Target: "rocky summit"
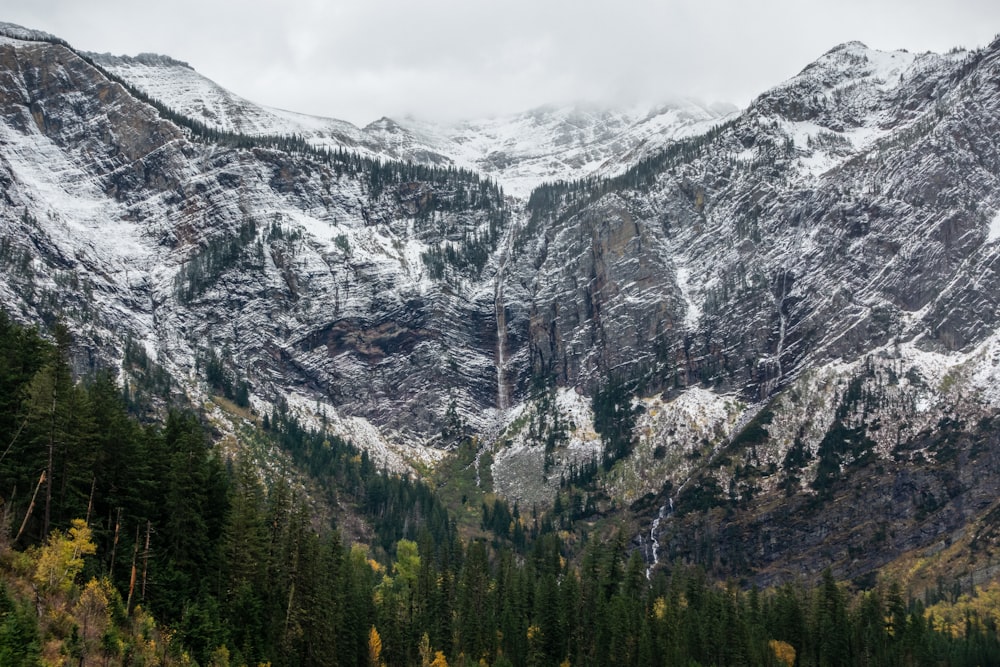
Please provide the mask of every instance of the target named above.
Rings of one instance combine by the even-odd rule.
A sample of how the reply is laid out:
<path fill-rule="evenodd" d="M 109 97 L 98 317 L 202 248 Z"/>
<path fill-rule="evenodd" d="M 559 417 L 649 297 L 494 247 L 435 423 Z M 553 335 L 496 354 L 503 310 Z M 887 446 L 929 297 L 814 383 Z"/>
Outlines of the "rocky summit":
<path fill-rule="evenodd" d="M 903 557 L 948 560 L 972 577 L 988 576 L 998 525 L 1000 381 L 1000 85 L 1000 44 L 942 55 L 874 51 L 857 42 L 840 45 L 740 110 L 681 100 L 649 109 L 545 108 L 514 116 L 446 125 L 387 117 L 365 127 L 260 107 L 221 88 L 183 63 L 163 56 L 120 57 L 79 52 L 55 37 L 6 24 L 0 26 L 0 300 L 13 317 L 32 324 L 61 318 L 75 334 L 77 371 L 112 366 L 123 384 L 139 385 L 160 372 L 170 378 L 164 393 L 197 404 L 211 394 L 227 394 L 264 415 L 278 406 L 355 442 L 391 470 L 423 469 L 471 437 L 479 483 L 522 505 L 552 506 L 562 484 L 601 472 L 586 513 L 626 516 L 650 565 L 677 557 L 762 583 L 780 582 L 831 563 L 839 577 L 863 577 Z"/>

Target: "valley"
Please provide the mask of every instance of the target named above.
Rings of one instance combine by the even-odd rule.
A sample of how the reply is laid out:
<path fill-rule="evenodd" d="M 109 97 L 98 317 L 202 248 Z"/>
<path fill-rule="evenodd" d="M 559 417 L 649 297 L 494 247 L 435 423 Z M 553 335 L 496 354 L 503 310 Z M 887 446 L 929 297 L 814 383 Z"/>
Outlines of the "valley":
<path fill-rule="evenodd" d="M 232 461 L 249 458 L 265 418 L 349 447 L 368 473 L 429 485 L 455 524 L 448 538 L 511 547 L 523 560 L 533 547 L 582 568 L 589 543 L 619 543 L 615 555 L 650 582 L 696 568 L 714 580 L 771 588 L 829 576 L 868 592 L 891 576 L 915 598 L 954 582 L 968 593 L 995 580 L 1000 480 L 996 427 L 1000 412 L 1000 245 L 996 244 L 1000 200 L 1000 44 L 944 54 L 876 51 L 854 41 L 833 48 L 741 109 L 681 99 L 643 109 L 545 107 L 515 115 L 448 124 L 386 117 L 364 127 L 252 104 L 168 56 L 82 53 L 53 36 L 2 23 L 0 36 L 0 303 L 14 322 L 46 332 L 59 324 L 73 337 L 65 363 L 77 379 L 109 371 L 145 420 L 155 421 L 176 405 L 192 409 Z M 313 510 L 363 542 L 376 530 L 360 498 L 325 488 L 310 445 L 297 455 L 276 446 L 265 484 L 301 477 Z M 378 559 L 416 532 L 387 537 Z"/>

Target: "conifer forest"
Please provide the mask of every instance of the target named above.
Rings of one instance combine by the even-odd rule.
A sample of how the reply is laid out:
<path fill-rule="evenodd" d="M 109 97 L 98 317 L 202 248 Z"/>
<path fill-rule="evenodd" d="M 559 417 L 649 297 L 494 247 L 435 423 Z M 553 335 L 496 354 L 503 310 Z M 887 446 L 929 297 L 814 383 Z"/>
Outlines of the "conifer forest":
<path fill-rule="evenodd" d="M 0 666 L 21 667 L 44 665 L 361 666 L 396 665 L 983 665 L 1000 663 L 997 609 L 1000 587 L 942 587 L 916 595 L 888 577 L 864 587 L 835 580 L 829 569 L 814 577 L 767 589 L 714 579 L 698 566 L 674 561 L 652 569 L 619 530 L 608 539 L 581 532 L 558 506 L 549 512 L 527 511 L 495 499 L 479 508 L 480 526 L 464 525 L 433 484 L 387 473 L 349 443 L 306 428 L 279 409 L 257 421 L 256 436 L 284 450 L 326 496 L 319 499 L 279 475 L 266 484 L 257 468 L 212 446 L 210 427 L 196 411 L 167 408 L 159 418 L 150 401 L 162 400 L 164 382 L 148 361 L 133 355 L 130 363 L 147 366 L 147 382 L 122 389 L 107 374 L 75 379 L 68 363 L 69 336 L 58 323 L 46 333 L 20 326 L 4 314 L 0 318 L 0 485 L 3 524 L 0 533 Z M 342 516 L 367 529 L 344 527 Z M 316 512 L 316 503 L 343 511 Z"/>

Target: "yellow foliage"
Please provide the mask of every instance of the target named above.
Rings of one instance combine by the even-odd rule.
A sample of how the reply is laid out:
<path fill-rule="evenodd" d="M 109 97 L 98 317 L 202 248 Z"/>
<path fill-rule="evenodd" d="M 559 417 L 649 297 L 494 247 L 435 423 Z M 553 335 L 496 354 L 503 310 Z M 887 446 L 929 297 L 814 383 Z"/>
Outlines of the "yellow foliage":
<path fill-rule="evenodd" d="M 1000 581 L 995 581 L 984 587 L 976 587 L 974 595 L 962 594 L 953 605 L 945 600 L 926 608 L 925 616 L 935 630 L 957 637 L 964 636 L 967 618 L 971 619 L 980 629 L 988 618 L 995 624 L 1000 624 Z"/>
<path fill-rule="evenodd" d="M 381 660 L 382 644 L 380 636 L 374 625 L 370 629 L 368 642 L 369 658 L 369 665 L 372 667 L 379 667 L 383 664 Z"/>
<path fill-rule="evenodd" d="M 421 667 L 430 667 L 432 656 L 432 652 L 429 641 L 429 635 L 425 632 L 421 638 L 418 648 L 419 653 L 421 657 Z"/>
<path fill-rule="evenodd" d="M 541 628 L 537 625 L 530 625 L 527 629 L 527 638 L 529 642 L 533 640 L 541 634 Z"/>
<path fill-rule="evenodd" d="M 796 654 L 795 648 L 786 642 L 773 639 L 769 641 L 769 646 L 779 662 L 791 667 L 795 664 Z"/>
<path fill-rule="evenodd" d="M 40 550 L 33 579 L 43 590 L 68 592 L 72 587 L 75 578 L 84 566 L 83 556 L 95 554 L 96 546 L 92 539 L 91 531 L 83 519 L 74 519 L 67 537 L 57 530 L 52 531 L 45 546 Z"/>
<path fill-rule="evenodd" d="M 63 649 L 63 641 L 54 638 L 44 642 L 41 648 L 41 664 L 47 667 L 68 667 L 68 657 Z"/>
<path fill-rule="evenodd" d="M 230 663 L 230 654 L 228 648 L 224 645 L 217 648 L 212 654 L 209 664 L 209 667 L 229 667 Z"/>
<path fill-rule="evenodd" d="M 110 601 L 115 595 L 112 584 L 106 579 L 99 581 L 94 577 L 85 586 L 73 608 L 73 613 L 79 626 L 79 633 L 85 647 L 89 650 L 96 650 L 100 645 L 111 619 L 111 612 L 109 608 Z"/>
<path fill-rule="evenodd" d="M 656 598 L 653 604 L 653 613 L 656 619 L 661 621 L 665 618 L 667 607 L 665 598 L 662 596 Z"/>
<path fill-rule="evenodd" d="M 444 654 L 442 651 L 436 651 L 434 659 L 431 663 L 430 667 L 448 667 L 448 663 Z"/>

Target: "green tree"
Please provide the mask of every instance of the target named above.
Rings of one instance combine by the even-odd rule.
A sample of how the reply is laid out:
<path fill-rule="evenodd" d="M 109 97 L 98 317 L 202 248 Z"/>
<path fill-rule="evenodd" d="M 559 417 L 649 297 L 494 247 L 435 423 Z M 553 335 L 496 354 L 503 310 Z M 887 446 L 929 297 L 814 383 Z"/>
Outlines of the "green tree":
<path fill-rule="evenodd" d="M 816 660 L 820 667 L 836 667 L 842 665 L 848 665 L 852 662 L 849 637 L 850 624 L 848 619 L 846 602 L 844 594 L 833 577 L 829 568 L 823 571 L 820 587 L 816 591 L 813 634 L 815 638 Z"/>
<path fill-rule="evenodd" d="M 40 640 L 37 616 L 32 606 L 25 601 L 16 602 L 9 595 L 5 584 L 0 581 L 0 665 L 11 667 L 35 667 L 39 664 Z"/>

